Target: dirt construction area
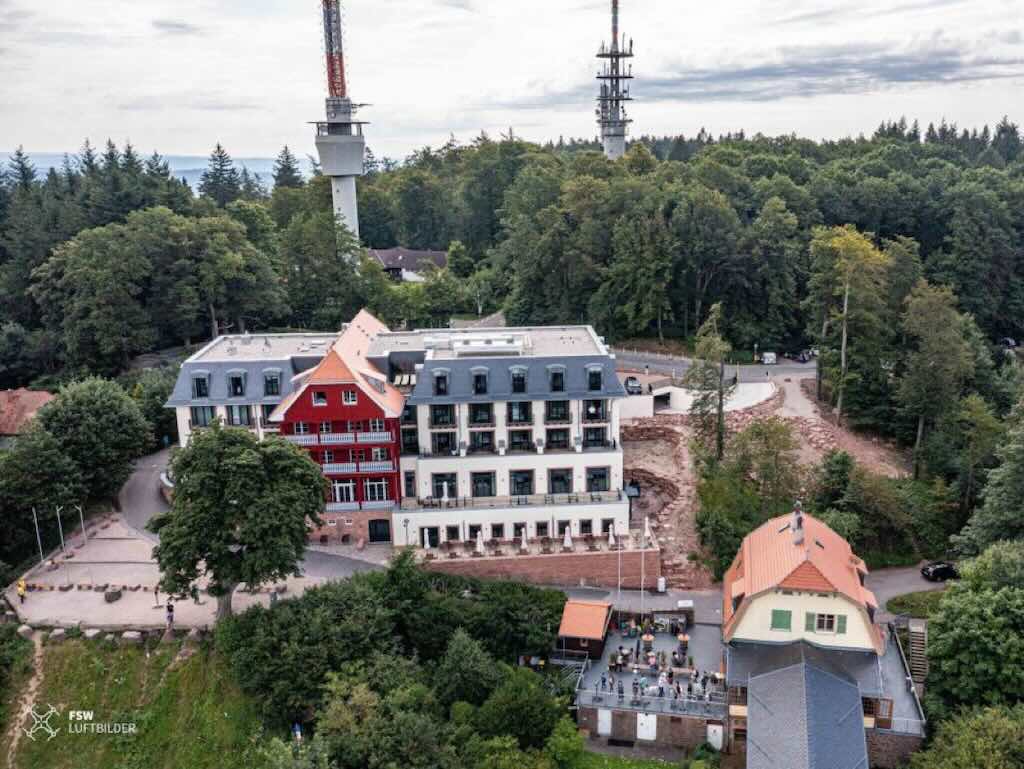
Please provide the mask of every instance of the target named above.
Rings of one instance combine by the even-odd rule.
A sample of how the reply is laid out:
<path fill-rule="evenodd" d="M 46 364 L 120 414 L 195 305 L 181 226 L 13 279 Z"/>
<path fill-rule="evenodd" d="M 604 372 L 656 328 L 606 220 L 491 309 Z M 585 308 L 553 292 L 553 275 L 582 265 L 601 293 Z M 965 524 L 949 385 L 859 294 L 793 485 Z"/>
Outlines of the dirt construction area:
<path fill-rule="evenodd" d="M 699 503 L 696 495 L 697 477 L 689 446 L 693 435 L 686 415 L 661 413 L 650 419 L 635 420 L 623 425 L 624 475 L 627 480 L 636 480 L 641 485 L 641 497 L 633 502 L 632 525 L 636 530 L 643 527 L 645 517 L 650 521 L 652 532 L 662 552 L 662 568 L 669 587 L 675 589 L 700 589 L 712 585 L 712 576 L 699 560 L 701 549 L 696 527 L 696 515 Z M 772 397 L 752 407 L 727 413 L 727 427 L 730 433 L 740 431 L 756 419 L 772 414 L 791 423 L 800 441 L 800 463 L 808 465 L 817 464 L 828 451 L 835 449 L 847 451 L 860 463 L 875 472 L 894 477 L 905 476 L 909 470 L 908 456 L 888 444 L 840 428 L 824 417 L 813 399 L 814 379 L 799 380 L 781 377 L 773 381 L 778 389 Z"/>

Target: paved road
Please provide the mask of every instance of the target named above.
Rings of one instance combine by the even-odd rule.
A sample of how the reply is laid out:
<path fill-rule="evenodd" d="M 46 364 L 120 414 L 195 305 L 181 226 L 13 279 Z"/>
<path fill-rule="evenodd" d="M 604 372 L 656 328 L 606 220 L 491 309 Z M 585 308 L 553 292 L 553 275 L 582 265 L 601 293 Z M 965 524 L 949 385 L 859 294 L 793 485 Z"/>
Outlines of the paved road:
<path fill-rule="evenodd" d="M 674 373 L 679 377 L 691 366 L 691 359 L 639 352 L 635 353 L 630 352 L 616 351 L 617 366 L 643 370 L 646 365 L 653 372 L 669 375 Z M 764 382 L 766 372 L 775 377 L 803 377 L 813 376 L 815 369 L 815 362 L 802 364 L 783 359 L 779 364 L 772 366 L 757 365 L 727 366 L 727 374 L 731 376 L 738 367 L 740 382 Z"/>
<path fill-rule="evenodd" d="M 889 599 L 909 592 L 940 590 L 944 588 L 944 583 L 929 582 L 921 576 L 919 567 L 879 569 L 869 574 L 866 580 L 866 585 L 875 595 L 878 601 L 880 609 L 884 610 Z"/>
<path fill-rule="evenodd" d="M 170 450 L 164 450 L 137 460 L 132 474 L 118 495 L 124 521 L 142 536 L 155 543 L 159 541 L 157 536 L 144 528 L 155 514 L 168 510 L 168 506 L 160 492 L 160 475 L 166 468 L 170 455 Z M 380 569 L 378 565 L 345 556 L 313 551 L 308 551 L 300 568 L 306 576 L 328 579 L 344 578 L 358 572 Z"/>

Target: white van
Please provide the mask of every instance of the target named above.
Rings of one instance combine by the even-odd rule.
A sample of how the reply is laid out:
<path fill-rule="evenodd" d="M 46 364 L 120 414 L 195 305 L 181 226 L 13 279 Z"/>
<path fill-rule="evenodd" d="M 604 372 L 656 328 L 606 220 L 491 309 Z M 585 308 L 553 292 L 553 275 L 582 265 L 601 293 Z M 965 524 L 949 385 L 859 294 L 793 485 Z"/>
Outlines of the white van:
<path fill-rule="evenodd" d="M 766 352 L 762 354 L 762 363 L 765 365 L 777 365 L 777 354 L 774 352 Z"/>

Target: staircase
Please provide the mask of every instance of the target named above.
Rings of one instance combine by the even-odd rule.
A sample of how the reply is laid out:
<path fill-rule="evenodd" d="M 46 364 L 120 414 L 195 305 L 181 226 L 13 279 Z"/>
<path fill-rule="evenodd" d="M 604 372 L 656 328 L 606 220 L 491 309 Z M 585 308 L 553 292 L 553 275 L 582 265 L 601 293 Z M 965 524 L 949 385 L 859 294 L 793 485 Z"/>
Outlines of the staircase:
<path fill-rule="evenodd" d="M 927 645 L 927 621 L 920 619 L 910 619 L 909 624 L 909 657 L 908 662 L 912 679 L 917 686 L 923 686 L 928 674 Z"/>

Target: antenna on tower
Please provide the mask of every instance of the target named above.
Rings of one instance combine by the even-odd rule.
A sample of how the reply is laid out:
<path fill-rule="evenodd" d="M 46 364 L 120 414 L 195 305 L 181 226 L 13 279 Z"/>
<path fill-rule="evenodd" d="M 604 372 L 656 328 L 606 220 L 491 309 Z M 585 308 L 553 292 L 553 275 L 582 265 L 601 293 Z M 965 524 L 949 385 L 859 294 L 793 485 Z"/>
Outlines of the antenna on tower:
<path fill-rule="evenodd" d="M 600 81 L 597 114 L 605 155 L 611 159 L 617 159 L 625 153 L 625 139 L 630 121 L 625 110 L 625 102 L 632 101 L 627 82 L 633 78 L 631 63 L 626 69 L 622 61 L 633 57 L 633 40 L 629 39 L 628 48 L 626 44 L 625 35 L 620 36 L 619 25 L 619 0 L 612 0 L 612 34 L 610 47 L 602 43 L 598 52 L 598 58 L 604 60 L 596 78 Z"/>

